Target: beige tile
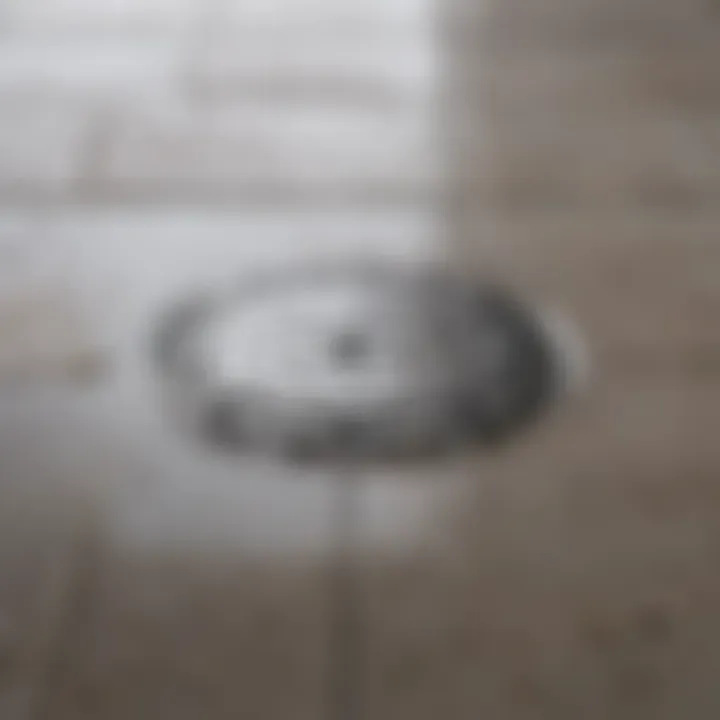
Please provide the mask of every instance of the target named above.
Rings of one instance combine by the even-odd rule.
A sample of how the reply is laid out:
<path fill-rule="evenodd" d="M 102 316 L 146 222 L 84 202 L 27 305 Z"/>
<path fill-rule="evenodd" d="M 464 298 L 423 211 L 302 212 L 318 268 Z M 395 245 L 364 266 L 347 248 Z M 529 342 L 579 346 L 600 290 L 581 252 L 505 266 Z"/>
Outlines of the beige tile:
<path fill-rule="evenodd" d="M 184 26 L 202 6 L 193 0 L 10 0 L 5 5 L 6 24 L 10 31 L 27 36 L 68 35 L 92 35 L 101 32 L 116 34 L 162 32 Z"/>
<path fill-rule="evenodd" d="M 14 103 L 11 98 L 7 98 L 0 111 L 0 191 L 15 193 L 23 191 L 62 192 L 76 179 L 81 159 L 82 144 L 86 133 L 88 120 L 82 109 L 66 103 L 40 100 Z"/>
<path fill-rule="evenodd" d="M 18 383 L 24 386 L 77 379 L 76 372 L 83 367 L 88 370 L 98 361 L 97 370 L 102 365 L 99 337 L 95 336 L 81 288 L 77 287 L 73 251 L 66 241 L 53 236 L 51 219 L 41 213 L 0 212 L 0 347 L 0 391 Z"/>
<path fill-rule="evenodd" d="M 196 558 L 187 555 L 154 559 L 141 556 L 106 556 L 87 604 L 88 611 L 76 631 L 48 690 L 48 718 L 76 720 L 90 716 L 109 720 L 131 717 L 217 718 L 260 717 L 279 720 L 289 717 L 314 719 L 323 715 L 326 693 L 323 574 L 310 568 L 272 569 L 229 557 L 222 559 Z"/>
<path fill-rule="evenodd" d="M 117 39 L 96 35 L 90 38 L 64 37 L 25 37 L 16 35 L 0 41 L 0 93 L 5 99 L 3 105 L 15 104 L 27 97 L 45 99 L 68 105 L 74 103 L 81 106 L 90 102 L 128 102 L 134 98 L 168 94 L 177 84 L 182 47 L 178 40 L 162 38 L 148 39 L 129 37 Z"/>
<path fill-rule="evenodd" d="M 32 422 L 27 399 L 14 397 L 4 389 L 0 426 L 0 450 L 3 460 L 0 472 L 0 534 L 2 538 L 0 553 L 0 713 L 9 720 L 28 717 L 42 704 L 47 676 L 65 639 L 65 623 L 78 575 L 78 557 L 84 547 L 93 515 L 93 499 L 67 471 L 67 459 L 60 455 L 53 456 L 36 423 Z"/>
<path fill-rule="evenodd" d="M 496 2 L 488 8 L 487 25 L 470 23 L 457 37 L 468 44 L 448 48 L 457 88 L 449 122 L 485 128 L 487 141 L 459 156 L 455 190 L 462 198 L 451 218 L 462 262 L 495 272 L 539 298 L 550 298 L 578 319 L 598 362 L 589 393 L 559 412 L 524 441 L 469 464 L 468 491 L 456 514 L 437 526 L 435 549 L 419 549 L 414 560 L 379 562 L 365 570 L 366 716 L 376 718 L 639 718 L 715 717 L 720 697 L 713 679 L 720 665 L 715 614 L 720 589 L 714 569 L 719 547 L 717 502 L 720 455 L 714 436 L 720 417 L 717 377 L 720 336 L 714 327 L 720 300 L 714 201 L 720 181 L 710 161 L 715 145 L 717 83 L 703 70 L 718 32 L 706 3 Z M 472 66 L 484 57 L 489 61 L 481 73 Z"/>
<path fill-rule="evenodd" d="M 414 104 L 432 95 L 439 77 L 431 2 L 354 3 L 341 0 L 334 2 L 227 3 L 217 15 L 214 25 L 198 39 L 199 47 L 192 69 L 192 80 L 209 98 L 226 99 L 254 93 L 295 95 L 307 101 L 322 98 L 355 105 L 366 103 Z"/>
<path fill-rule="evenodd" d="M 474 497 L 445 529 L 445 540 L 410 561 L 379 564 L 367 571 L 363 604 L 369 656 L 366 680 L 370 716 L 379 718 L 490 717 L 676 717 L 689 711 L 710 718 L 719 699 L 710 679 L 719 666 L 714 609 L 720 592 L 713 569 L 717 556 L 716 480 L 720 462 L 711 430 L 719 422 L 718 395 L 702 382 L 677 377 L 673 380 L 602 383 L 584 405 L 503 457 L 479 461 L 467 480 L 475 486 Z"/>
<path fill-rule="evenodd" d="M 147 374 L 146 342 L 153 316 L 177 295 L 257 267 L 318 257 L 381 256 L 402 261 L 430 256 L 435 240 L 432 216 L 424 211 L 375 213 L 361 212 L 273 211 L 251 215 L 228 211 L 68 212 L 53 215 L 51 238 L 71 249 L 78 281 L 108 333 L 102 337 L 114 349 L 114 374 L 100 390 L 75 398 L 38 399 L 34 410 L 20 397 L 23 422 L 35 429 L 38 444 L 52 457 L 59 455 L 99 496 L 97 545 L 84 562 L 41 694 L 41 716 L 56 718 L 193 717 L 324 717 L 328 692 L 328 627 L 329 471 L 302 474 L 290 467 L 269 472 L 262 464 L 211 458 L 189 439 L 171 435 L 171 421 L 162 414 Z M 372 494 L 372 536 L 386 544 L 396 525 L 388 504 L 403 511 L 401 498 Z"/>
<path fill-rule="evenodd" d="M 136 408 L 135 435 L 112 418 L 118 411 L 116 395 L 109 411 L 96 396 L 38 392 L 4 396 L 0 418 L 2 547 L 0 557 L 0 709 L 7 720 L 35 717 L 59 718 L 190 717 L 227 718 L 246 716 L 315 718 L 323 715 L 326 696 L 325 621 L 327 570 L 319 560 L 256 556 L 224 528 L 206 531 L 216 541 L 209 544 L 193 530 L 201 522 L 223 526 L 201 490 L 206 485 L 212 500 L 213 478 L 198 475 L 194 524 L 177 513 L 178 503 L 165 502 L 165 510 L 182 529 L 174 535 L 162 523 L 163 508 L 155 507 L 156 534 L 162 542 L 150 543 L 140 521 L 132 542 L 118 533 L 118 501 L 123 494 L 147 501 L 143 488 L 163 488 L 166 501 L 189 493 L 177 466 L 159 463 L 152 448 L 168 451 L 161 438 L 148 436 L 141 408 Z M 235 466 L 233 484 L 241 486 L 251 468 Z M 210 459 L 203 470 L 211 475 L 216 469 Z"/>
<path fill-rule="evenodd" d="M 295 105 L 286 101 L 266 102 L 253 101 L 236 108 L 185 111 L 180 107 L 169 107 L 127 114 L 120 122 L 103 177 L 104 182 L 154 191 L 195 189 L 200 192 L 215 189 L 241 196 L 299 196 L 323 194 L 327 197 L 400 194 L 410 197 L 423 194 L 434 177 L 433 147 L 426 116 L 407 109 L 342 108 L 334 105 Z"/>
<path fill-rule="evenodd" d="M 364 36 L 356 34 L 351 29 L 345 33 L 312 29 L 302 33 L 288 27 L 282 32 L 245 27 L 244 31 L 206 38 L 206 47 L 199 51 L 190 67 L 191 82 L 210 100 L 240 98 L 250 95 L 292 97 L 307 101 L 318 100 L 339 104 L 407 106 L 422 112 L 422 102 L 432 96 L 438 73 L 431 47 L 412 35 L 386 38 L 370 33 Z"/>
<path fill-rule="evenodd" d="M 515 43 L 524 49 L 579 52 L 626 52 L 638 48 L 643 50 L 683 48 L 705 42 L 711 42 L 717 31 L 714 25 L 715 10 L 711 4 L 696 2 L 681 3 L 632 0 L 625 2 L 618 0 L 579 0 L 546 0 L 531 6 L 520 2 L 494 3 L 490 5 L 488 15 L 492 24 L 492 32 L 487 35 L 488 44 L 494 49 L 506 47 Z"/>

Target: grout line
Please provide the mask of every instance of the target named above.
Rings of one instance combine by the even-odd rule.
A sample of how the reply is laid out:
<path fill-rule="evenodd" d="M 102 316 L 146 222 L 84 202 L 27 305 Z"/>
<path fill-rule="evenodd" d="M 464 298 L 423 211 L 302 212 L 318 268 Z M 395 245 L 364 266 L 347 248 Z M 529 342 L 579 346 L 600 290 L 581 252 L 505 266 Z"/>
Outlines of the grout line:
<path fill-rule="evenodd" d="M 99 549 L 96 510 L 91 503 L 80 516 L 77 532 L 71 540 L 69 547 L 63 549 L 63 561 L 56 564 L 47 586 L 39 599 L 38 616 L 43 619 L 35 625 L 33 634 L 25 651 L 28 668 L 21 681 L 16 683 L 15 695 L 8 720 L 37 720 L 49 716 L 48 701 L 52 684 L 67 663 L 68 650 L 79 633 L 80 627 L 84 624 L 89 600 L 92 596 L 97 568 L 97 554 Z"/>
<path fill-rule="evenodd" d="M 182 55 L 178 62 L 177 81 L 180 87 L 181 96 L 191 105 L 202 102 L 206 89 L 201 73 L 198 69 L 207 50 L 212 46 L 213 40 L 218 32 L 222 28 L 228 12 L 227 7 L 228 0 L 205 0 L 198 3 L 195 21 L 183 45 Z"/>
<path fill-rule="evenodd" d="M 362 588 L 359 555 L 360 534 L 362 517 L 360 499 L 362 488 L 361 470 L 349 467 L 340 470 L 332 483 L 333 499 L 331 510 L 333 556 L 330 567 L 329 610 L 329 645 L 328 660 L 330 664 L 328 675 L 328 720 L 362 720 L 365 714 L 363 710 L 363 679 L 366 662 L 364 649 L 363 612 L 360 602 Z"/>
<path fill-rule="evenodd" d="M 75 182 L 71 184 L 70 193 L 80 196 L 89 196 L 93 194 L 95 185 L 101 184 L 107 163 L 110 147 L 115 126 L 112 110 L 106 107 L 96 109 L 90 120 L 86 135 L 79 150 L 78 170 Z"/>
<path fill-rule="evenodd" d="M 393 185 L 349 183 L 339 187 L 330 181 L 322 187 L 306 189 L 299 184 L 269 184 L 250 187 L 246 184 L 229 182 L 209 183 L 121 182 L 105 180 L 91 187 L 84 186 L 79 193 L 77 185 L 64 190 L 42 192 L 28 188 L 0 188 L 0 209 L 81 209 L 167 206 L 196 207 L 229 207 L 243 209 L 258 207 L 310 207 L 319 209 L 352 206 L 365 207 L 370 206 L 386 207 L 401 204 L 426 204 L 434 200 L 435 193 L 429 190 L 415 189 L 399 183 Z"/>

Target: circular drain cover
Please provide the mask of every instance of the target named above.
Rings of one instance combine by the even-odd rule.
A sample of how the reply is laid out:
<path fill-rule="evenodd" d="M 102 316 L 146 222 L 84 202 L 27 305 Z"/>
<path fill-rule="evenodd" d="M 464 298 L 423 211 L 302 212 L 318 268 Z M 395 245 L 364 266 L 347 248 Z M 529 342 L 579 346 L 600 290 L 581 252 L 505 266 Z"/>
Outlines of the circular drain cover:
<path fill-rule="evenodd" d="M 556 395 L 562 378 L 557 354 L 537 314 L 498 288 L 480 287 L 466 279 L 437 271 L 354 265 L 284 270 L 246 279 L 230 287 L 177 303 L 162 317 L 153 338 L 154 357 L 171 406 L 204 440 L 233 451 L 259 451 L 298 459 L 343 458 L 366 459 L 422 457 L 453 451 L 464 445 L 494 442 L 511 437 L 539 414 Z"/>

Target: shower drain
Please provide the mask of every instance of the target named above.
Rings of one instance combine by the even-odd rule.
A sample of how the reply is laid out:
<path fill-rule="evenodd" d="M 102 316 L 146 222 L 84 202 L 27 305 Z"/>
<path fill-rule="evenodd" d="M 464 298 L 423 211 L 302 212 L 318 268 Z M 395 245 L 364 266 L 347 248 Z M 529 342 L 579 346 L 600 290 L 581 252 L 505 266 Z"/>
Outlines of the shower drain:
<path fill-rule="evenodd" d="M 506 291 L 438 270 L 402 268 L 386 265 L 351 263 L 277 270 L 242 279 L 214 292 L 204 292 L 176 302 L 163 314 L 153 336 L 153 355 L 169 404 L 195 435 L 230 452 L 256 452 L 298 459 L 370 459 L 415 458 L 454 452 L 464 446 L 501 442 L 525 428 L 549 406 L 566 384 L 564 358 L 539 314 Z"/>

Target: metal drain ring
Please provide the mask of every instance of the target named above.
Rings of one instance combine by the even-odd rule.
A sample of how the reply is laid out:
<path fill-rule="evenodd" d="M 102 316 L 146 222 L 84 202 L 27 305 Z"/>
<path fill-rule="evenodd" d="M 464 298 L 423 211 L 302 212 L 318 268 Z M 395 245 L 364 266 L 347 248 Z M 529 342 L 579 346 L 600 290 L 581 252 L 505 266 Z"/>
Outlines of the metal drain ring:
<path fill-rule="evenodd" d="M 205 440 L 232 451 L 259 451 L 302 459 L 350 458 L 357 459 L 419 458 L 447 453 L 474 444 L 485 444 L 510 438 L 537 418 L 558 393 L 562 381 L 555 351 L 537 315 L 508 293 L 438 271 L 401 269 L 380 264 L 330 263 L 325 265 L 269 271 L 174 305 L 162 317 L 152 338 L 152 356 L 172 402 Z M 304 295 L 332 285 L 351 287 L 366 293 L 370 302 L 382 297 L 390 318 L 399 307 L 401 317 L 404 312 L 437 372 L 407 391 L 369 400 L 328 402 L 312 397 L 294 398 L 249 384 L 230 386 L 214 377 L 202 349 L 204 333 L 213 320 L 229 308 L 243 308 L 285 295 L 290 303 Z M 487 369 L 488 349 L 484 341 L 490 329 L 505 347 L 503 363 Z M 351 364 L 363 362 L 362 340 L 349 332 L 341 357 L 349 352 Z M 392 336 L 394 328 L 378 327 L 379 335 Z"/>

